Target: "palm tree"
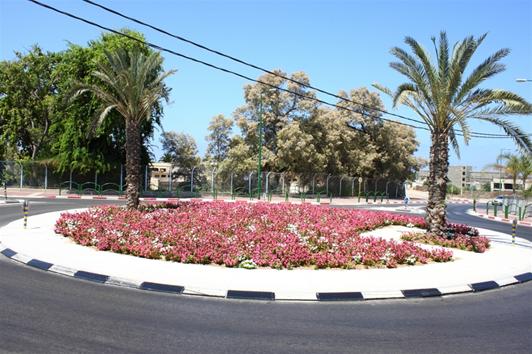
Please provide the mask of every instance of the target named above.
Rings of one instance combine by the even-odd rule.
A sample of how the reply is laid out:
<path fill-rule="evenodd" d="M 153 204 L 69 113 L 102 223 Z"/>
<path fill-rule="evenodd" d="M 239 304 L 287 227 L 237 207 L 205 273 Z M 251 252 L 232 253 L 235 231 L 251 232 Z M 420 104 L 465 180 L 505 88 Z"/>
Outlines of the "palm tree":
<path fill-rule="evenodd" d="M 519 161 L 519 172 L 520 172 L 523 185 L 522 187 L 524 192 L 526 189 L 526 182 L 528 178 L 532 173 L 532 156 L 529 154 L 524 154 L 520 156 Z"/>
<path fill-rule="evenodd" d="M 157 103 L 162 99 L 168 100 L 169 89 L 164 85 L 164 79 L 175 72 L 174 70 L 160 73 L 163 60 L 159 53 L 155 52 L 145 55 L 138 48 L 128 51 L 119 48 L 116 52 L 106 52 L 107 61 L 91 74 L 101 83 L 97 84 L 80 84 L 76 87 L 73 98 L 85 92 L 91 92 L 99 98 L 102 103 L 102 108 L 93 123 L 93 130 L 102 123 L 111 111 L 116 110 L 125 121 L 126 135 L 126 191 L 127 199 L 126 204 L 128 209 L 137 209 L 139 202 L 141 147 L 141 123 L 150 118 Z"/>
<path fill-rule="evenodd" d="M 504 169 L 506 175 L 510 176 L 513 182 L 512 186 L 512 190 L 514 194 L 516 188 L 518 175 L 520 174 L 521 163 L 520 159 L 517 155 L 509 154 L 501 154 L 497 160 L 501 160 L 505 163 L 500 166 Z"/>
<path fill-rule="evenodd" d="M 402 104 L 412 109 L 425 123 L 431 134 L 429 173 L 429 197 L 426 216 L 429 231 L 441 235 L 446 224 L 446 208 L 445 204 L 450 143 L 459 157 L 458 134 L 462 135 L 466 144 L 472 136 L 468 122 L 473 119 L 492 123 L 501 128 L 512 138 L 522 150 L 530 152 L 532 148 L 529 138 L 518 126 L 501 117 L 507 115 L 532 113 L 532 106 L 523 98 L 511 92 L 501 90 L 478 88 L 483 81 L 506 69 L 499 61 L 510 53 L 508 49 L 498 50 L 470 72 L 469 76 L 464 76 L 465 69 L 476 50 L 485 38 L 485 34 L 476 39 L 471 36 L 455 44 L 450 53 L 446 32 L 441 32 L 438 45 L 432 37 L 436 56 L 436 63 L 431 60 L 428 53 L 417 41 L 410 37 L 405 37 L 405 43 L 412 49 L 413 55 L 397 46 L 390 51 L 400 61 L 389 64 L 392 68 L 407 77 L 409 81 L 398 86 L 395 92 L 378 84 L 373 84 L 376 88 L 392 97 L 394 106 Z"/>

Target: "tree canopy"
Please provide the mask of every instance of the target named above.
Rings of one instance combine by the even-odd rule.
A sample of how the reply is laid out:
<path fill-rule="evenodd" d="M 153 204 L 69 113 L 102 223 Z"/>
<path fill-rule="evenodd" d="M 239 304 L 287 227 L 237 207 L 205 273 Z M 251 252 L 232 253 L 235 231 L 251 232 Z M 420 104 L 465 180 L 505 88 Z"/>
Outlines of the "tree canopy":
<path fill-rule="evenodd" d="M 67 100 L 75 85 L 81 83 L 89 85 L 97 82 L 91 74 L 107 59 L 105 52 L 112 52 L 118 49 L 129 50 L 136 49 L 146 55 L 154 51 L 150 48 L 132 40 L 116 34 L 102 34 L 98 39 L 90 41 L 86 47 L 70 43 L 66 50 L 54 53 L 44 51 L 37 45 L 33 46 L 28 53 L 15 52 L 15 60 L 0 62 L 0 112 L 1 140 L 6 143 L 0 149 L 0 158 L 39 161 L 44 161 L 60 171 L 72 169 L 78 171 L 96 170 L 104 173 L 111 165 L 125 162 L 125 122 L 118 118 L 119 113 L 113 111 L 94 133 L 90 135 L 92 118 L 102 109 L 102 101 L 94 95 L 86 95 L 74 101 Z M 149 142 L 153 135 L 155 126 L 160 123 L 163 114 L 162 105 L 156 104 L 150 113 L 151 119 L 142 122 L 142 161 L 146 164 L 150 159 Z M 125 29 L 121 31 L 140 39 L 144 39 L 143 34 Z M 163 69 L 161 65 L 156 70 L 159 74 Z"/>

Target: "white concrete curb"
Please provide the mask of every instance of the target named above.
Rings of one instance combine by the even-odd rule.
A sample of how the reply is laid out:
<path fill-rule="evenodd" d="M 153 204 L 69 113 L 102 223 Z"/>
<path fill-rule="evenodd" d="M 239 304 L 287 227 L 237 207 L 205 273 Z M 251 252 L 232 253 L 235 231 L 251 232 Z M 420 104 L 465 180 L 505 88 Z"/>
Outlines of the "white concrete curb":
<path fill-rule="evenodd" d="M 346 270 L 339 269 L 323 270 L 296 269 L 291 270 L 256 269 L 252 270 L 193 264 L 185 264 L 145 259 L 127 255 L 99 251 L 76 244 L 68 239 L 53 233 L 53 225 L 59 213 L 49 213 L 30 217 L 28 229 L 23 229 L 21 220 L 15 221 L 0 229 L 0 253 L 9 258 L 39 269 L 94 282 L 139 289 L 179 294 L 221 297 L 233 299 L 305 301 L 348 301 L 381 299 L 429 297 L 460 293 L 477 292 L 532 280 L 532 243 L 519 238 L 517 245 L 511 245 L 511 238 L 507 235 L 487 230 L 479 230 L 492 239 L 492 248 L 483 255 L 453 249 L 456 261 L 448 263 L 433 263 L 419 266 L 390 269 Z"/>

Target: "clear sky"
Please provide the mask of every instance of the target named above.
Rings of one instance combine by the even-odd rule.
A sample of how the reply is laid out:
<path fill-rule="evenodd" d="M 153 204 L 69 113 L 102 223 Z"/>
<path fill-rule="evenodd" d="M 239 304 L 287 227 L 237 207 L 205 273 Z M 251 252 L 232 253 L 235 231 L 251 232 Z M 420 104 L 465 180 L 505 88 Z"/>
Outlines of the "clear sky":
<path fill-rule="evenodd" d="M 394 88 L 403 81 L 402 76 L 387 66 L 394 58 L 388 53 L 392 46 L 406 47 L 402 41 L 406 35 L 412 36 L 428 48 L 433 48 L 430 39 L 444 29 L 453 43 L 469 35 L 489 34 L 471 62 L 477 64 L 498 49 L 508 46 L 512 53 L 504 60 L 507 70 L 486 82 L 485 87 L 512 90 L 532 102 L 532 83 L 516 83 L 515 78 L 532 78 L 532 0 L 465 0 L 461 1 L 399 0 L 349 1 L 297 0 L 231 0 L 167 1 L 161 0 L 94 0 L 100 3 L 190 39 L 269 69 L 279 68 L 289 73 L 300 71 L 306 72 L 314 86 L 333 92 L 367 86 L 375 82 Z M 179 71 L 166 82 L 172 88 L 171 104 L 166 107 L 163 129 L 189 133 L 195 138 L 202 155 L 206 147 L 205 138 L 209 121 L 216 113 L 231 116 L 234 109 L 243 103 L 244 80 L 165 53 L 165 68 Z M 0 0 L 0 60 L 12 59 L 14 50 L 23 51 L 36 43 L 48 51 L 62 51 L 71 42 L 83 45 L 100 35 L 100 30 L 50 11 L 24 0 Z M 112 15 L 78 0 L 41 0 L 46 3 L 116 29 L 126 27 L 143 32 L 149 41 L 256 78 L 260 73 Z M 473 139 L 469 146 L 462 146 L 462 159 L 451 154 L 451 164 L 467 164 L 479 169 L 494 161 L 502 149 L 516 150 L 511 139 Z M 420 146 L 416 156 L 428 157 L 430 140 L 427 132 L 416 130 Z M 500 129 L 476 122 L 472 127 L 476 132 L 503 133 Z M 389 98 L 383 97 L 386 109 L 415 118 L 414 113 L 405 108 L 393 109 Z M 513 117 L 528 133 L 532 132 L 532 117 Z M 157 157 L 161 155 L 157 136 L 152 149 Z M 319 97 L 335 102 L 326 96 Z"/>

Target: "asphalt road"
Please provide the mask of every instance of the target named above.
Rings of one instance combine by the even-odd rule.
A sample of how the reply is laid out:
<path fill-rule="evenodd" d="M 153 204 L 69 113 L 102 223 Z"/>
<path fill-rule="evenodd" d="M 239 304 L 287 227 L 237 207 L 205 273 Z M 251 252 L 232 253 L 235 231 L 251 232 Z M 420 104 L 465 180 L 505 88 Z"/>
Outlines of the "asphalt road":
<path fill-rule="evenodd" d="M 501 232 L 511 234 L 512 230 L 511 224 L 473 216 L 466 214 L 466 211 L 473 208 L 473 204 L 448 204 L 447 209 L 447 218 L 449 222 L 456 223 L 466 224 L 481 228 L 483 228 Z M 532 241 L 532 227 L 520 225 L 519 224 L 516 230 L 517 236 Z M 368 206 L 361 206 L 356 208 L 377 208 L 386 207 L 386 205 L 372 205 Z M 394 209 L 401 208 L 396 205 L 390 205 L 389 208 Z M 423 207 L 425 205 L 408 206 L 411 208 Z M 414 215 L 409 213 L 403 213 L 406 215 Z M 353 208 L 348 206 L 347 206 L 343 208 Z"/>
<path fill-rule="evenodd" d="M 294 303 L 241 301 L 169 295 L 102 285 L 44 272 L 19 264 L 0 256 L 0 352 L 94 353 L 119 352 L 141 353 L 152 352 L 194 353 L 479 353 L 530 353 L 532 349 L 532 282 L 488 292 L 428 299 L 337 303 Z M 64 200 L 42 201 L 32 203 L 32 214 L 98 203 L 94 202 Z M 0 226 L 20 216 L 20 206 L 0 206 Z"/>

